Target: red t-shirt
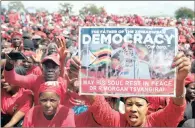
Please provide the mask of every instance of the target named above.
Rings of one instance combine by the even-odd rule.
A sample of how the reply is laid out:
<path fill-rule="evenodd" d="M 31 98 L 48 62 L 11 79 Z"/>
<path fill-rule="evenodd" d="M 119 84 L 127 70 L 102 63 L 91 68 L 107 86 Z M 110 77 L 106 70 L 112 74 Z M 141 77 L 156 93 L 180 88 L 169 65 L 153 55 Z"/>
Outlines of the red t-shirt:
<path fill-rule="evenodd" d="M 3 113 L 6 114 L 12 115 L 17 111 L 21 111 L 25 113 L 27 113 L 30 109 L 31 108 L 33 103 L 32 94 L 30 90 L 26 90 L 22 88 L 20 88 L 18 92 L 13 96 L 12 96 L 9 94 L 3 89 L 1 89 L 1 108 Z"/>
<path fill-rule="evenodd" d="M 150 114 L 157 111 L 166 107 L 169 100 L 168 98 L 164 97 L 146 97 L 148 102 L 149 102 L 148 113 L 149 114 Z"/>
<path fill-rule="evenodd" d="M 26 72 L 27 75 L 31 74 L 38 75 L 38 76 L 42 75 L 42 71 L 40 67 L 38 66 L 33 66 L 31 69 Z"/>
<path fill-rule="evenodd" d="M 34 99 L 35 105 L 38 105 L 39 103 L 39 96 L 38 91 L 40 87 L 40 85 L 44 83 L 45 81 L 43 75 L 39 76 L 31 74 L 29 75 L 23 76 L 16 73 L 14 69 L 10 71 L 6 71 L 5 69 L 4 76 L 6 81 L 10 84 L 24 88 L 32 90 L 32 91 L 34 94 Z M 57 81 L 62 84 L 60 84 L 61 91 L 62 93 L 60 99 L 61 97 L 61 104 L 64 104 L 64 101 L 66 93 L 67 87 L 67 83 L 63 78 L 59 77 Z"/>
<path fill-rule="evenodd" d="M 85 111 L 87 112 L 84 112 L 78 115 L 75 115 L 75 123 L 76 127 L 101 127 L 101 125 L 96 122 L 94 118 L 92 113 L 89 111 Z"/>
<path fill-rule="evenodd" d="M 23 127 L 75 127 L 74 113 L 73 110 L 69 109 L 66 107 L 60 104 L 57 110 L 55 115 L 52 120 L 48 120 L 44 117 L 43 113 L 42 106 L 38 105 L 38 106 L 33 107 L 25 116 L 23 124 Z"/>

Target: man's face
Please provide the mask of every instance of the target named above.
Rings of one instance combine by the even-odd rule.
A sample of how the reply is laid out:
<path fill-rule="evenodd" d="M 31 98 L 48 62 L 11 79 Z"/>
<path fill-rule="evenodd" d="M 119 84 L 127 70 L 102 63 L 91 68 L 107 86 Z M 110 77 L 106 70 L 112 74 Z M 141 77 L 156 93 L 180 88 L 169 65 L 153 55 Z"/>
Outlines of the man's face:
<path fill-rule="evenodd" d="M 22 62 L 24 68 L 27 70 L 31 69 L 31 68 L 33 65 L 33 61 L 31 57 L 27 57 L 28 60 L 23 60 L 23 64 Z"/>
<path fill-rule="evenodd" d="M 19 36 L 15 36 L 12 38 L 12 42 L 14 46 L 15 47 L 19 47 L 21 45 L 22 41 L 22 40 Z"/>
<path fill-rule="evenodd" d="M 52 92 L 44 92 L 40 94 L 39 100 L 40 104 L 42 107 L 43 112 L 45 116 L 54 116 L 56 112 L 58 106 L 60 102 L 60 98 L 59 97 L 56 93 Z"/>
<path fill-rule="evenodd" d="M 56 63 L 51 60 L 48 60 L 44 62 L 43 65 L 43 72 L 45 79 L 45 81 L 57 81 L 58 78 L 60 74 L 60 68 Z"/>
<path fill-rule="evenodd" d="M 50 45 L 50 47 L 48 47 L 48 55 L 50 55 L 54 53 L 57 53 L 57 49 L 55 45 Z"/>
<path fill-rule="evenodd" d="M 189 85 L 186 89 L 186 97 L 190 100 L 195 100 L 195 82 L 190 84 Z"/>

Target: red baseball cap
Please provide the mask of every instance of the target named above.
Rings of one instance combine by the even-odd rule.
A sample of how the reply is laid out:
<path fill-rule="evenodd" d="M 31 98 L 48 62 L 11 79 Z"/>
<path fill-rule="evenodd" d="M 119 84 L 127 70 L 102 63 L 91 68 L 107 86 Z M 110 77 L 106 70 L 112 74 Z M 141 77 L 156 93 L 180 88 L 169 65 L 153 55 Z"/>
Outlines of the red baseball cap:
<path fill-rule="evenodd" d="M 20 34 L 20 33 L 16 31 L 17 32 L 13 32 L 11 35 L 11 39 L 12 38 L 16 36 L 20 37 L 21 38 L 22 38 L 22 34 Z"/>
<path fill-rule="evenodd" d="M 48 60 L 52 60 L 54 62 L 58 65 L 60 66 L 60 60 L 58 54 L 52 54 L 48 56 L 47 56 L 43 59 L 41 63 L 43 63 Z"/>

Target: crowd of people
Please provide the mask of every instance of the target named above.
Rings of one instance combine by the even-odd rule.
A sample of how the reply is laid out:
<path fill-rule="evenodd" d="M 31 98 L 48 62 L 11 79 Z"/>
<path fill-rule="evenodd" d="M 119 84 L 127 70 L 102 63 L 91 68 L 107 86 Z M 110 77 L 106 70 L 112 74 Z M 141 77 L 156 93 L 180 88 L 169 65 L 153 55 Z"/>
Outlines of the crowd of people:
<path fill-rule="evenodd" d="M 49 13 L 43 12 L 32 14 L 30 13 L 22 14 L 12 11 L 3 11 L 1 15 L 1 126 L 4 127 L 92 127 L 110 126 L 115 127 L 175 127 L 179 126 L 190 127 L 194 127 L 195 117 L 195 51 L 195 23 L 193 19 L 177 19 L 164 17 L 157 18 L 143 17 L 136 15 L 126 16 L 108 15 L 105 10 L 99 15 L 95 15 L 87 14 L 83 16 L 74 15 L 55 13 Z M 80 26 L 151 26 L 174 27 L 178 28 L 178 45 L 179 51 L 174 60 L 172 67 L 178 68 L 176 82 L 176 97 L 121 97 L 87 96 L 79 95 L 78 76 L 81 65 L 78 54 L 78 35 Z M 23 60 L 10 58 L 7 54 L 20 52 L 25 56 Z"/>

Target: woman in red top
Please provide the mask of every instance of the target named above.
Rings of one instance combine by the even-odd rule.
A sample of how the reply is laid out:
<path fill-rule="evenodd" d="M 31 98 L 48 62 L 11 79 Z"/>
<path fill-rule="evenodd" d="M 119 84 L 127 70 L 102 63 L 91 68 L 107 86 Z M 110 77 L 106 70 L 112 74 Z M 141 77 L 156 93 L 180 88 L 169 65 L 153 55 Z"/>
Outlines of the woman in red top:
<path fill-rule="evenodd" d="M 91 101 L 92 105 L 89 109 L 93 114 L 94 117 L 97 122 L 103 126 L 122 127 L 176 127 L 183 117 L 185 108 L 185 100 L 184 81 L 190 70 L 190 61 L 183 53 L 179 53 L 175 58 L 172 67 L 177 67 L 178 69 L 176 81 L 177 82 L 176 93 L 176 97 L 174 97 L 170 98 L 169 104 L 163 109 L 153 113 L 147 116 L 148 106 L 150 104 L 148 104 L 146 99 L 142 97 L 130 97 L 126 98 L 125 103 L 125 114 L 121 114 L 118 112 L 112 109 L 103 96 L 87 96 Z"/>
<path fill-rule="evenodd" d="M 21 126 L 20 122 L 26 113 L 29 111 L 32 106 L 33 101 L 32 100 L 32 94 L 29 90 L 25 90 L 25 89 L 14 86 L 9 85 L 5 80 L 3 75 L 1 78 L 1 115 L 1 126 L 8 127 L 12 127 L 17 126 L 17 127 Z"/>
<path fill-rule="evenodd" d="M 73 110 L 70 109 L 62 105 L 60 105 L 60 100 L 61 90 L 59 85 L 58 84 L 52 85 L 48 85 L 47 83 L 43 83 L 40 87 L 39 92 L 38 90 L 39 96 L 39 101 L 40 105 L 38 105 L 32 108 L 25 116 L 24 120 L 23 127 L 75 127 L 74 113 Z"/>

